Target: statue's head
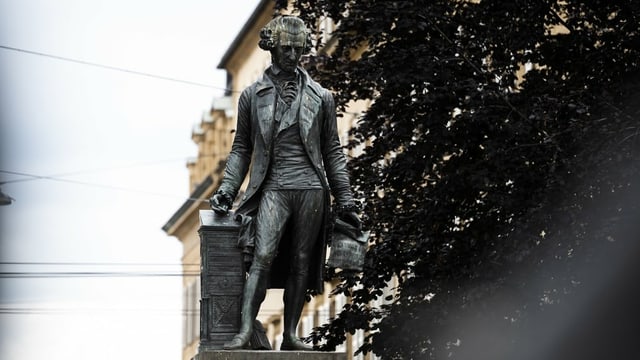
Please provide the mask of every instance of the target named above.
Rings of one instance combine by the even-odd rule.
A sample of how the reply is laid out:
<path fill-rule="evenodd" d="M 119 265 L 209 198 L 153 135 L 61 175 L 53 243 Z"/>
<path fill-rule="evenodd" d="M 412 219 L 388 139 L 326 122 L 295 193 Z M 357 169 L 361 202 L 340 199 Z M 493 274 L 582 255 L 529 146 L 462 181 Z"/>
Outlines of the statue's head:
<path fill-rule="evenodd" d="M 260 36 L 259 47 L 263 49 L 271 52 L 273 61 L 277 67 L 286 72 L 294 72 L 302 55 L 307 53 L 311 50 L 310 32 L 300 18 L 294 16 L 284 15 L 272 19 L 260 32 Z"/>

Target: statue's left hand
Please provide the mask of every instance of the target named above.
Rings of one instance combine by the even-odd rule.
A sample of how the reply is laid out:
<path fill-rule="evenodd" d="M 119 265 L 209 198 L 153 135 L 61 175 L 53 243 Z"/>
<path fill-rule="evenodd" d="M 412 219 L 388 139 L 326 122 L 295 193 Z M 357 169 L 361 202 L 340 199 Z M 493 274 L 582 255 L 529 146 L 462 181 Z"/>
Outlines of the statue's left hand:
<path fill-rule="evenodd" d="M 359 230 L 363 229 L 362 228 L 362 223 L 358 215 L 355 211 L 349 211 L 341 214 L 340 217 L 341 220 L 353 226 Z"/>
<path fill-rule="evenodd" d="M 217 192 L 210 198 L 210 206 L 217 214 L 222 215 L 227 215 L 230 208 L 232 204 L 227 195 L 221 192 Z"/>

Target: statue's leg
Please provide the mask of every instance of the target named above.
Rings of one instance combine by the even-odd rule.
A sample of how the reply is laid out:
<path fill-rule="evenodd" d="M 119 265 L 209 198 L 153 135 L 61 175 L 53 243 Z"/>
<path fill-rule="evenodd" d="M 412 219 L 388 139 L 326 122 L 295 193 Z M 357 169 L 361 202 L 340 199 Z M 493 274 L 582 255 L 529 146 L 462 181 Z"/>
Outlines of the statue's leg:
<path fill-rule="evenodd" d="M 259 310 L 260 306 L 266 295 L 266 286 L 268 275 L 268 271 L 256 269 L 252 268 L 244 286 L 241 317 L 241 326 L 239 331 L 230 342 L 224 344 L 223 348 L 227 350 L 235 350 L 244 348 L 249 343 L 253 328 L 253 323 Z"/>
<path fill-rule="evenodd" d="M 247 346 L 252 333 L 254 320 L 255 320 L 261 304 L 265 298 L 271 266 L 276 254 L 279 242 L 285 229 L 286 221 L 289 215 L 289 209 L 283 201 L 279 193 L 274 191 L 264 191 L 254 222 L 256 236 L 254 246 L 253 261 L 244 287 L 243 296 L 240 331 L 232 340 L 224 345 L 224 349 L 230 350 L 241 349 Z"/>
<path fill-rule="evenodd" d="M 296 335 L 296 330 L 305 301 L 306 290 L 309 280 L 309 268 L 312 257 L 319 255 L 313 253 L 318 236 L 322 227 L 324 206 L 324 194 L 322 190 L 296 191 L 298 198 L 295 202 L 297 209 L 292 216 L 292 262 L 284 293 L 284 328 L 282 350 L 312 350 L 312 347 L 301 341 Z"/>
<path fill-rule="evenodd" d="M 308 274 L 299 274 L 295 275 L 291 274 L 287 281 L 284 296 L 284 324 L 283 341 L 281 346 L 281 350 L 301 350 L 305 351 L 312 350 L 312 347 L 301 341 L 296 335 L 296 329 L 301 316 L 301 313 L 304 306 L 306 289 L 306 285 L 308 281 Z"/>

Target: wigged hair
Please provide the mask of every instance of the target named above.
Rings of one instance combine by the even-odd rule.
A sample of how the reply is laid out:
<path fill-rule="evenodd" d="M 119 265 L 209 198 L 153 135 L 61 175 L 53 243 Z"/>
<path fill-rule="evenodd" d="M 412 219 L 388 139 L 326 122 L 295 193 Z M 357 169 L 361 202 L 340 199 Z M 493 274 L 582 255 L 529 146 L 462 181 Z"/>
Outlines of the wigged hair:
<path fill-rule="evenodd" d="M 271 51 L 275 48 L 278 43 L 281 32 L 285 32 L 296 35 L 301 33 L 305 33 L 305 42 L 303 52 L 305 54 L 311 51 L 311 34 L 301 19 L 295 16 L 287 15 L 281 15 L 273 19 L 262 28 L 260 34 L 259 47 L 264 50 Z"/>

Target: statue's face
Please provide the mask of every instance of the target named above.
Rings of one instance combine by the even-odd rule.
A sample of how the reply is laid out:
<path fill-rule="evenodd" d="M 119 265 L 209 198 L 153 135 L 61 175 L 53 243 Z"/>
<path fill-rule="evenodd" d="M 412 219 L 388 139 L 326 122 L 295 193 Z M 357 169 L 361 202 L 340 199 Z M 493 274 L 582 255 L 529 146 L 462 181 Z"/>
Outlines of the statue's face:
<path fill-rule="evenodd" d="M 274 62 L 282 71 L 290 73 L 295 71 L 303 52 L 305 45 L 306 36 L 304 32 L 292 33 L 283 30 L 280 34 L 278 43 L 273 51 L 272 56 Z"/>

